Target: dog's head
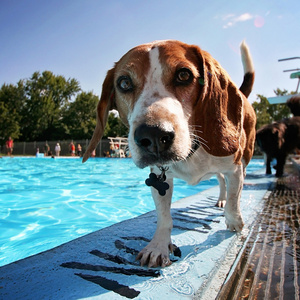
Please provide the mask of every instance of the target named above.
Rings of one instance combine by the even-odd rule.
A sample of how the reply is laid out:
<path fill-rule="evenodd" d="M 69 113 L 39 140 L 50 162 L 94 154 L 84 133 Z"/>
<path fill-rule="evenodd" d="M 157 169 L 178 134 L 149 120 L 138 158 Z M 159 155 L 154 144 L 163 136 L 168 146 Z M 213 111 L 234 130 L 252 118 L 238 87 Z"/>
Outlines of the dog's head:
<path fill-rule="evenodd" d="M 300 116 L 300 96 L 298 95 L 291 97 L 286 103 L 289 108 L 291 111 L 291 113 L 295 116 Z"/>
<path fill-rule="evenodd" d="M 227 156 L 239 152 L 240 142 L 242 134 L 242 125 L 243 96 L 232 82 L 224 69 L 207 52 L 203 51 L 197 46 L 189 45 L 176 41 L 159 41 L 135 47 L 122 57 L 108 73 L 103 84 L 102 94 L 97 109 L 97 124 L 90 144 L 84 156 L 83 162 L 88 158 L 102 137 L 109 110 L 117 109 L 123 122 L 129 127 L 129 146 L 135 164 L 141 168 L 153 165 L 168 165 L 175 162 L 187 159 L 198 147 L 202 147 L 209 153 L 216 156 Z"/>
<path fill-rule="evenodd" d="M 256 139 L 257 143 L 261 150 L 261 151 L 271 155 L 273 155 L 279 151 L 282 147 L 285 142 L 285 137 L 284 139 L 286 129 L 287 129 L 286 123 L 283 121 L 278 121 L 271 124 L 265 125 L 258 130 L 256 134 Z"/>

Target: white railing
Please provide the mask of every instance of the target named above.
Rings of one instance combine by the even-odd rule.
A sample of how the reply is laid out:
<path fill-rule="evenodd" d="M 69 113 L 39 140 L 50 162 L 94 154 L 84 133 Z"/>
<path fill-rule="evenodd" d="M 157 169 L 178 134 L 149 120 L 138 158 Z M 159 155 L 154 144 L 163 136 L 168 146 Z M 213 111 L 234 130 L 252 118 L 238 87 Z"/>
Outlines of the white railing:
<path fill-rule="evenodd" d="M 128 139 L 123 137 L 108 137 L 108 138 L 110 141 L 110 157 L 128 157 L 130 156 L 129 152 L 128 143 Z"/>

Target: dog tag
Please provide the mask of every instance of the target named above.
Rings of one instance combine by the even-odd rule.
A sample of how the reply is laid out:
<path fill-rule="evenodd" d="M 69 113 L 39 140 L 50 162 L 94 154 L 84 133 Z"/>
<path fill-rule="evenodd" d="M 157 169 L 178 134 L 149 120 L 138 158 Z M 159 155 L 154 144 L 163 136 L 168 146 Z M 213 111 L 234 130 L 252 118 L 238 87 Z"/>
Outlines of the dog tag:
<path fill-rule="evenodd" d="M 165 183 L 166 177 L 165 172 L 169 169 L 161 167 L 160 170 L 163 172 L 159 175 L 154 174 L 156 173 L 151 173 L 150 172 L 149 177 L 145 182 L 147 186 L 151 186 L 155 188 L 158 191 L 159 195 L 163 196 L 166 194 L 166 190 L 170 189 L 169 188 L 169 185 L 166 181 Z"/>

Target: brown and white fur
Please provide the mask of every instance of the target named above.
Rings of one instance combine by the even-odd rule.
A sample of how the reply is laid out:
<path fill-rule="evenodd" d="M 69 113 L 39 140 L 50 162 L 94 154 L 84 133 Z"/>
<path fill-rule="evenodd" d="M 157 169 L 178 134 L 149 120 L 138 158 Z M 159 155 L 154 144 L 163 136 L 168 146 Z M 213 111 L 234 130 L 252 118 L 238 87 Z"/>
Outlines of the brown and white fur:
<path fill-rule="evenodd" d="M 193 185 L 216 174 L 220 183 L 220 196 L 217 206 L 225 206 L 225 219 L 228 228 L 233 231 L 241 231 L 244 226 L 239 204 L 246 166 L 252 157 L 255 139 L 255 113 L 247 99 L 252 89 L 254 78 L 254 69 L 247 45 L 242 42 L 241 49 L 244 71 L 244 80 L 239 90 L 222 67 L 210 54 L 195 46 L 172 40 L 166 40 L 137 46 L 125 54 L 108 73 L 104 81 L 101 97 L 97 109 L 97 124 L 92 139 L 82 161 L 87 160 L 102 137 L 109 111 L 116 108 L 122 120 L 129 128 L 129 145 L 133 160 L 138 167 L 143 168 L 149 166 L 154 173 L 161 174 L 160 167 L 168 168 L 166 181 L 170 187 L 164 196 L 160 196 L 156 189 L 150 188 L 155 202 L 157 214 L 157 228 L 152 240 L 138 255 L 142 265 L 146 264 L 150 267 L 170 265 L 169 253 L 172 249 L 171 235 L 172 221 L 170 210 L 173 187 L 173 177 L 180 178 Z"/>

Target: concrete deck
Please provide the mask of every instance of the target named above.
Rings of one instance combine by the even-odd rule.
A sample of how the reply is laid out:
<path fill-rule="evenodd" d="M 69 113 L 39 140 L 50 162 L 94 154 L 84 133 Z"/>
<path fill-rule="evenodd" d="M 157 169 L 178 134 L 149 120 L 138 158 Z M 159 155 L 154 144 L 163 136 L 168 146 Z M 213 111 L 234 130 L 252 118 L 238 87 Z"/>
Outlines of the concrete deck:
<path fill-rule="evenodd" d="M 162 269 L 150 269 L 140 266 L 135 260 L 136 255 L 147 243 L 153 235 L 156 225 L 156 215 L 154 211 L 136 218 L 122 222 L 90 234 L 45 252 L 10 264 L 0 268 L 0 299 L 124 299 L 128 298 L 145 299 L 193 299 L 216 299 L 226 277 L 235 261 L 238 254 L 251 234 L 252 228 L 256 218 L 262 210 L 264 201 L 270 194 L 269 190 L 275 181 L 273 176 L 266 177 L 263 169 L 246 177 L 241 202 L 241 210 L 244 218 L 245 226 L 241 234 L 237 234 L 227 231 L 222 209 L 214 206 L 217 200 L 219 188 L 215 187 L 193 196 L 178 201 L 172 205 L 172 213 L 174 224 L 174 228 L 172 232 L 172 241 L 178 247 L 173 256 L 173 264 L 169 267 Z"/>

